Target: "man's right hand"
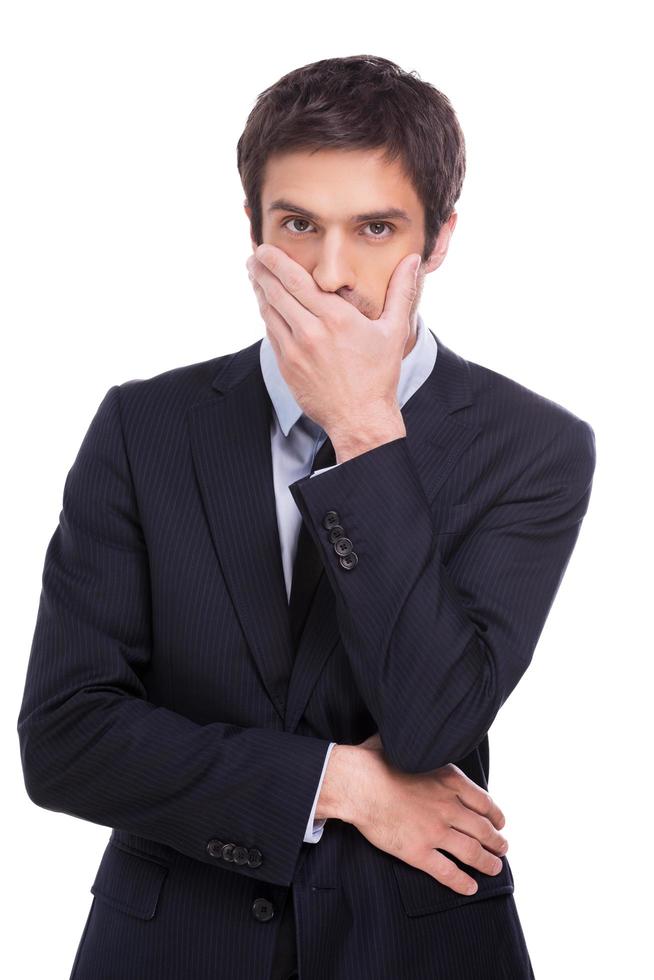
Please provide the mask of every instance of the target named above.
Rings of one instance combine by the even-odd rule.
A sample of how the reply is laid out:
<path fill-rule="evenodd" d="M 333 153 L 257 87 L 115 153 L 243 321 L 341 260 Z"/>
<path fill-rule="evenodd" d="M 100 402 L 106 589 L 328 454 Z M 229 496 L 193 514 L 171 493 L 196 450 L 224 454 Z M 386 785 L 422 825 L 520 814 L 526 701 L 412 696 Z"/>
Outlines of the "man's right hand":
<path fill-rule="evenodd" d="M 498 831 L 505 823 L 503 813 L 487 792 L 451 763 L 427 773 L 406 773 L 391 766 L 373 737 L 360 745 L 338 745 L 333 748 L 315 817 L 336 816 L 354 825 L 372 844 L 407 863 L 428 873 L 441 883 L 459 894 L 473 894 L 478 884 L 436 848 L 442 848 L 464 863 L 488 875 L 498 874 L 503 865 L 495 855 L 505 854 L 509 843 Z"/>

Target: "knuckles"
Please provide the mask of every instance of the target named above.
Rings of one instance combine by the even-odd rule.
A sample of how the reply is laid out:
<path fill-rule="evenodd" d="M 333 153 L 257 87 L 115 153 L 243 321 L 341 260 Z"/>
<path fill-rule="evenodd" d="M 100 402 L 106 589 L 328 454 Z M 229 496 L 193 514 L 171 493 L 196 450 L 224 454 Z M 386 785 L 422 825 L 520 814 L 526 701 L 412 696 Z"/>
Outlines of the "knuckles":
<path fill-rule="evenodd" d="M 289 273 L 286 278 L 287 278 L 287 289 L 291 292 L 295 293 L 300 291 L 303 285 L 300 276 L 295 273 Z"/>

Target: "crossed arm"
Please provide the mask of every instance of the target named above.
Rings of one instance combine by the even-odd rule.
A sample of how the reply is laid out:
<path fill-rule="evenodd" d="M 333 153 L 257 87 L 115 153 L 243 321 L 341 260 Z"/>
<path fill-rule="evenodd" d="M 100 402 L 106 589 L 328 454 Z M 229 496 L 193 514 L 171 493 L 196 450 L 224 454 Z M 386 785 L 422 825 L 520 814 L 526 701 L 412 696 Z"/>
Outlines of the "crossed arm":
<path fill-rule="evenodd" d="M 430 509 L 404 437 L 397 438 L 352 458 L 312 479 L 306 477 L 291 484 L 290 490 L 324 562 L 335 596 L 340 635 L 359 689 L 377 725 L 388 761 L 405 772 L 426 772 L 466 756 L 485 736 L 500 708 L 527 669 L 570 558 L 588 505 L 595 463 L 594 432 L 587 423 L 572 416 L 536 454 L 460 544 L 445 567 Z M 348 538 L 352 540 L 359 560 L 353 568 L 343 568 L 324 523 L 329 512 L 336 512 Z"/>

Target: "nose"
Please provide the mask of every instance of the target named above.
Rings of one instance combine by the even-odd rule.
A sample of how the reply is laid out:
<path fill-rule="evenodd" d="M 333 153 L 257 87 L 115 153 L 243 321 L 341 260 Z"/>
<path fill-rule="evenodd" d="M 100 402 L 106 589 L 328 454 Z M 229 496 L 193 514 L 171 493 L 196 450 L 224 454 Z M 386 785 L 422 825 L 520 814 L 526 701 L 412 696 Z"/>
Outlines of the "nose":
<path fill-rule="evenodd" d="M 342 239 L 326 236 L 321 246 L 319 254 L 312 270 L 313 278 L 321 289 L 328 292 L 346 291 L 353 290 L 355 286 L 355 278 L 354 271 Z"/>

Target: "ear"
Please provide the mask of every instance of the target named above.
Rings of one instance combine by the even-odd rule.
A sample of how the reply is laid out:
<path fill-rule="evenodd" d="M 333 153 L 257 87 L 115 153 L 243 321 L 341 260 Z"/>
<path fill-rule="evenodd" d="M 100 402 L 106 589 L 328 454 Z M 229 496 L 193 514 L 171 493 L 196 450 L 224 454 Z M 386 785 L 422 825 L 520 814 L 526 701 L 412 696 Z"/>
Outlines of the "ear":
<path fill-rule="evenodd" d="M 442 226 L 439 232 L 432 252 L 423 268 L 424 273 L 433 271 L 440 266 L 446 256 L 451 238 L 455 228 L 458 216 L 456 210 L 453 210 L 448 218 Z"/>

